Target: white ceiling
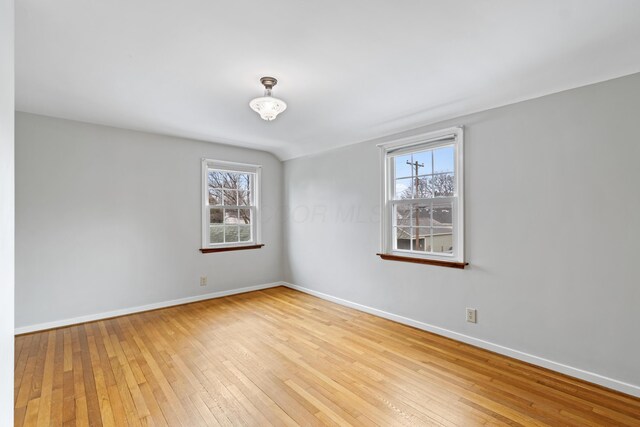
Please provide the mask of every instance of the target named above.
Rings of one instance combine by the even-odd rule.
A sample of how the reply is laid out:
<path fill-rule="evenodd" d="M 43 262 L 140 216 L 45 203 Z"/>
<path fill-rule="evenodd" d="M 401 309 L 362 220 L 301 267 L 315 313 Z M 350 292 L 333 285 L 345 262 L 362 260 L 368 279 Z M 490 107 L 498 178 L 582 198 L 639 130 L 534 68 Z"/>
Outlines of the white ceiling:
<path fill-rule="evenodd" d="M 263 149 L 287 159 L 386 135 L 456 116 L 640 71 L 640 0 L 335 0 L 313 1 L 289 0 L 20 0 L 16 2 L 16 93 L 17 110 L 64 118 Z M 287 102 L 289 107 L 275 122 L 264 122 L 247 106 L 250 99 L 262 94 L 259 77 L 271 74 L 280 80 L 273 93 Z"/>

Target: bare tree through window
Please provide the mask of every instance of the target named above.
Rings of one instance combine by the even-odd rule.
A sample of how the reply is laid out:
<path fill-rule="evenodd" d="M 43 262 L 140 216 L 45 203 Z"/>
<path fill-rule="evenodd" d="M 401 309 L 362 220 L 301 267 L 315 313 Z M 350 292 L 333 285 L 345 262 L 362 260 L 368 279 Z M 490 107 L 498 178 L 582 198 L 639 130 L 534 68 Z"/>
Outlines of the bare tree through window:
<path fill-rule="evenodd" d="M 244 206 L 250 206 L 250 175 L 238 173 L 221 171 L 210 171 L 208 174 L 209 200 L 209 205 Z M 250 224 L 250 210 L 244 209 L 239 209 L 239 218 L 246 224 Z"/>
<path fill-rule="evenodd" d="M 253 180 L 253 174 L 220 170 L 211 169 L 207 170 L 207 192 L 210 209 L 210 242 L 214 244 L 244 242 L 250 241 L 252 236 L 252 226 Z"/>

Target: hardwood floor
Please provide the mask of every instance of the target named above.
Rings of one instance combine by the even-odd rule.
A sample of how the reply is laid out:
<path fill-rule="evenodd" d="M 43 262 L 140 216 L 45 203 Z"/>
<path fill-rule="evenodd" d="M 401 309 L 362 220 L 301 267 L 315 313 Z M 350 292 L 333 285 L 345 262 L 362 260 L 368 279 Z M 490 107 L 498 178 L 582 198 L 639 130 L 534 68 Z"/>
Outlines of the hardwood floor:
<path fill-rule="evenodd" d="M 99 426 L 153 425 L 188 426 L 211 425 L 434 425 L 457 426 L 490 425 L 566 425 L 585 426 L 640 425 L 640 400 L 461 343 L 318 299 L 290 289 L 281 287 L 16 337 L 15 396 L 15 426 L 58 425 Z"/>

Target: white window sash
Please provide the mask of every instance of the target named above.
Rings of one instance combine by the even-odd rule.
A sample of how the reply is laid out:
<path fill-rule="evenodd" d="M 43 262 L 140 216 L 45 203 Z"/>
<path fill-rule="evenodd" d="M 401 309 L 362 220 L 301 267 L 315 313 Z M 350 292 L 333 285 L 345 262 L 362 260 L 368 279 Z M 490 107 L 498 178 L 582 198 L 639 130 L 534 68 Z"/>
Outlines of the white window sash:
<path fill-rule="evenodd" d="M 250 210 L 250 216 L 251 220 L 250 224 L 239 223 L 235 224 L 229 224 L 224 222 L 224 217 L 222 223 L 216 224 L 208 223 L 209 228 L 212 226 L 231 227 L 235 226 L 239 229 L 240 226 L 250 226 L 251 239 L 247 241 L 213 243 L 215 244 L 209 243 L 208 247 L 214 247 L 238 245 L 240 246 L 257 244 L 256 237 L 257 222 L 256 219 L 256 206 L 217 205 L 209 205 L 209 212 L 213 209 L 245 209 Z M 210 229 L 206 231 L 210 233 Z M 207 237 L 210 238 L 210 234 Z"/>
<path fill-rule="evenodd" d="M 450 203 L 458 199 L 458 196 L 447 196 L 443 197 L 427 198 L 403 199 L 392 199 L 388 202 L 395 205 L 404 205 L 421 204 L 425 205 L 432 204 L 434 205 Z"/>
<path fill-rule="evenodd" d="M 395 235 L 396 229 L 401 226 L 397 226 L 397 219 L 394 214 L 393 208 L 399 204 L 395 203 L 391 204 L 390 220 L 391 234 L 392 237 L 390 241 L 391 247 L 391 253 L 400 253 L 406 256 L 409 255 L 420 255 L 420 257 L 426 257 L 430 258 L 451 260 L 452 258 L 456 258 L 455 244 L 458 240 L 458 234 L 459 232 L 456 226 L 458 217 L 458 198 L 448 198 L 449 202 L 446 206 L 452 208 L 452 240 L 454 243 L 454 252 L 450 254 L 442 252 L 436 252 L 416 251 L 396 248 L 397 240 Z M 410 225 L 406 226 L 402 226 L 402 228 L 409 228 L 412 230 L 416 229 L 413 223 L 413 214 L 410 219 Z M 431 225 L 419 225 L 419 228 L 438 228 Z M 435 208 L 441 207 L 437 204 L 434 204 L 428 207 Z M 428 203 L 417 203 L 415 204 L 428 205 Z M 431 238 L 431 247 L 433 247 L 433 241 Z M 402 203 L 399 205 L 408 205 L 403 203 Z M 412 235 L 410 240 L 414 239 Z M 414 203 L 409 203 L 410 205 Z M 434 199 L 426 199 L 430 200 Z"/>

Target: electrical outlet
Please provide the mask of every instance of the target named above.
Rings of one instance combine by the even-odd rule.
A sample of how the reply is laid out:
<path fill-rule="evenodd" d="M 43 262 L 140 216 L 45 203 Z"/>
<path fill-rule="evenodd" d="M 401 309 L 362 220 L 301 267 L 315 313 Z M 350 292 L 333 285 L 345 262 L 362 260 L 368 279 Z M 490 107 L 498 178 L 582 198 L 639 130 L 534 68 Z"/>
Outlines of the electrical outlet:
<path fill-rule="evenodd" d="M 206 286 L 207 284 L 207 276 L 201 276 L 200 279 L 200 286 Z"/>
<path fill-rule="evenodd" d="M 472 323 L 477 323 L 477 310 L 472 308 L 466 308 L 466 321 Z"/>

